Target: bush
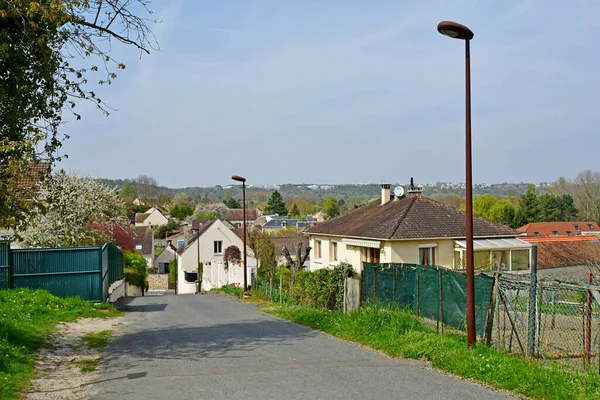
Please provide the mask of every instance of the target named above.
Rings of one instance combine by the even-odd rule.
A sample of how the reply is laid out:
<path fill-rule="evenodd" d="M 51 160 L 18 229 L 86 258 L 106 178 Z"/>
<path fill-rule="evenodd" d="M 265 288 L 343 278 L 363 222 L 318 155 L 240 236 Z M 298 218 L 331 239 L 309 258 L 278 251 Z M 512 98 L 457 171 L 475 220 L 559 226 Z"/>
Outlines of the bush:
<path fill-rule="evenodd" d="M 294 286 L 293 301 L 301 305 L 309 306 L 325 310 L 339 310 L 343 309 L 343 298 L 344 278 L 354 276 L 354 269 L 350 264 L 343 263 L 332 269 L 321 269 L 311 272 L 305 270 L 297 272 L 296 281 Z"/>
<path fill-rule="evenodd" d="M 224 286 L 220 289 L 226 294 L 234 296 L 238 298 L 242 298 L 244 293 L 243 289 L 239 286 L 236 284 L 232 283 L 232 284 Z"/>
<path fill-rule="evenodd" d="M 128 252 L 123 255 L 124 269 L 124 278 L 126 282 L 141 289 L 142 291 L 142 296 L 144 296 L 145 291 L 147 291 L 149 287 L 147 262 L 142 255 L 134 252 Z"/>
<path fill-rule="evenodd" d="M 169 282 L 173 283 L 177 283 L 178 273 L 178 265 L 176 260 L 171 260 L 169 263 Z"/>

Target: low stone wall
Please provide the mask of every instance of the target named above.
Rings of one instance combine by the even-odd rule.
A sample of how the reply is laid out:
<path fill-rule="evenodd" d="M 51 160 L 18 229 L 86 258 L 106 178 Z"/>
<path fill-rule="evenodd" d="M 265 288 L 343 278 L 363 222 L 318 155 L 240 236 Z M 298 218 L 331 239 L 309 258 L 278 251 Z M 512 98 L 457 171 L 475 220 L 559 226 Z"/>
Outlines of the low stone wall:
<path fill-rule="evenodd" d="M 152 290 L 167 290 L 168 288 L 168 274 L 149 274 L 148 279 L 149 285 L 149 289 Z"/>

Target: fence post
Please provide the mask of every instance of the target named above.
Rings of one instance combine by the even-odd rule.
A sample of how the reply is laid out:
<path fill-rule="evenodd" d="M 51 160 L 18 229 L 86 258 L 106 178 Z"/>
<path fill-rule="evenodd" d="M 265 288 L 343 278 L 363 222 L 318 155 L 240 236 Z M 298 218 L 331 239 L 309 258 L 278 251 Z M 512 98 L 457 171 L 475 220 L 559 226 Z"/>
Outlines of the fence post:
<path fill-rule="evenodd" d="M 347 283 L 348 277 L 346 276 L 344 277 L 343 288 L 343 313 L 346 314 L 347 310 L 346 304 L 347 298 L 347 292 L 346 294 L 347 288 Z"/>
<path fill-rule="evenodd" d="M 443 282 L 442 278 L 441 269 L 439 268 L 436 270 L 438 271 L 439 285 L 439 312 L 438 325 L 441 325 L 441 333 L 443 336 L 444 332 L 443 309 Z"/>
<path fill-rule="evenodd" d="M 376 302 L 377 300 L 377 271 L 376 266 L 372 266 L 373 270 L 373 298 Z"/>
<path fill-rule="evenodd" d="M 273 289 L 273 278 L 271 275 L 270 280 L 269 293 L 269 297 L 270 301 L 273 301 L 272 291 Z"/>
<path fill-rule="evenodd" d="M 419 283 L 419 277 L 418 273 L 419 267 L 417 266 L 415 270 L 416 292 L 415 290 L 416 296 L 415 302 L 416 306 L 416 315 L 418 316 L 420 315 L 419 310 L 419 300 L 420 296 Z"/>
<path fill-rule="evenodd" d="M 531 251 L 531 263 L 530 278 L 529 299 L 528 322 L 528 356 L 533 358 L 535 354 L 536 326 L 537 312 L 537 304 L 536 300 L 537 292 L 537 246 L 533 245 Z"/>
<path fill-rule="evenodd" d="M 282 277 L 284 276 L 280 275 L 280 280 L 279 291 L 280 303 L 280 307 L 282 304 Z"/>
<path fill-rule="evenodd" d="M 586 320 L 585 345 L 585 352 L 586 350 L 585 359 L 586 361 L 585 366 L 585 371 L 588 372 L 591 362 L 591 357 L 592 335 L 592 305 L 591 298 L 592 296 L 590 288 L 587 292 L 586 307 Z M 593 280 L 592 272 L 588 272 L 587 282 L 591 284 Z"/>
<path fill-rule="evenodd" d="M 492 289 L 490 297 L 488 304 L 488 311 L 486 317 L 484 333 L 485 337 L 483 338 L 487 346 L 491 345 L 493 330 L 494 314 L 496 306 L 496 300 L 498 296 L 499 274 L 497 271 L 494 275 L 494 280 Z M 498 321 L 499 324 L 499 318 Z"/>
<path fill-rule="evenodd" d="M 398 267 L 394 266 L 393 275 L 393 297 L 392 301 L 395 302 L 396 302 L 396 286 L 397 272 L 397 268 Z"/>

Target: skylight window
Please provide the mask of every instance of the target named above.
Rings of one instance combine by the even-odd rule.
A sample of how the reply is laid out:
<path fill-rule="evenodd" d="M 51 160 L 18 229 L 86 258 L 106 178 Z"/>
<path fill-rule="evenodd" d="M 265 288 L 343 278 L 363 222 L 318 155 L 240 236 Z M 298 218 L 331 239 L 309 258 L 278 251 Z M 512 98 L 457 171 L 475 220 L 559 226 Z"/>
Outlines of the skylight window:
<path fill-rule="evenodd" d="M 591 230 L 594 230 L 595 228 L 593 224 L 588 224 L 588 228 Z"/>
<path fill-rule="evenodd" d="M 568 236 L 572 236 L 572 232 L 570 231 L 566 231 L 566 232 Z"/>
<path fill-rule="evenodd" d="M 552 231 L 553 235 L 558 236 L 559 232 L 558 234 L 558 231 L 554 230 Z"/>
<path fill-rule="evenodd" d="M 577 224 L 572 225 L 574 226 L 577 231 L 581 231 L 581 229 L 579 225 Z"/>

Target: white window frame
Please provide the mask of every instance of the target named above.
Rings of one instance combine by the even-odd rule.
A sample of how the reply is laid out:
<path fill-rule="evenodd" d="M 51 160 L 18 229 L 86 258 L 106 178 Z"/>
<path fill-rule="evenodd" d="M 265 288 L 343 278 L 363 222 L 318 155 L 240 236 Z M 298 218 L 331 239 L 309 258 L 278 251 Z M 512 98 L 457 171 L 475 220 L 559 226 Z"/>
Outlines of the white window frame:
<path fill-rule="evenodd" d="M 214 253 L 214 254 L 221 255 L 223 254 L 223 241 L 214 241 L 213 247 Z"/>
<path fill-rule="evenodd" d="M 427 265 L 436 265 L 437 257 L 436 253 L 437 243 L 425 243 L 423 244 L 419 244 L 418 264 L 421 264 L 421 251 L 430 251 L 430 254 L 428 254 L 428 264 L 424 264 Z"/>

